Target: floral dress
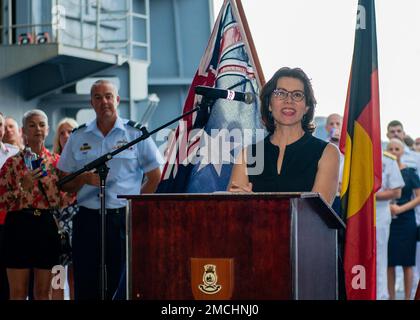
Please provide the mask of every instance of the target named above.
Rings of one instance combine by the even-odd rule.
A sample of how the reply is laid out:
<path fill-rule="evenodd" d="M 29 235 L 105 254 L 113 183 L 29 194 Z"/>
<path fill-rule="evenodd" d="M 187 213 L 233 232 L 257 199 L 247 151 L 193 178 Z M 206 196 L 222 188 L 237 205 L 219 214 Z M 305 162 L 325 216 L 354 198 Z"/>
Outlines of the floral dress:
<path fill-rule="evenodd" d="M 57 184 L 59 179 L 57 165 L 60 156 L 56 154 L 52 154 L 44 147 L 39 156 L 45 160 L 46 169 L 48 174 L 36 182 L 29 191 L 23 191 L 20 185 L 27 170 L 24 161 L 24 153 L 22 151 L 7 160 L 1 169 L 0 174 L 0 208 L 8 212 L 13 212 L 28 208 L 39 209 L 55 209 L 55 215 L 59 231 L 64 233 L 70 229 L 68 220 L 69 214 L 62 214 L 64 208 L 68 209 L 70 205 L 75 202 L 75 195 L 63 192 L 58 189 Z M 65 265 L 70 258 L 63 255 L 60 259 Z M 70 234 L 66 234 L 66 239 L 69 239 Z"/>
<path fill-rule="evenodd" d="M 7 160 L 0 171 L 0 208 L 4 208 L 7 212 L 14 211 L 18 211 L 27 208 L 47 209 L 54 208 L 61 208 L 68 206 L 70 198 L 66 197 L 64 192 L 59 191 L 57 185 L 58 179 L 58 170 L 56 167 L 59 159 L 59 155 L 50 153 L 45 147 L 39 156 L 44 159 L 48 175 L 39 180 L 40 181 L 48 199 L 45 198 L 37 183 L 26 193 L 20 188 L 20 184 L 23 180 L 23 178 L 28 169 L 26 168 L 22 151 Z"/>

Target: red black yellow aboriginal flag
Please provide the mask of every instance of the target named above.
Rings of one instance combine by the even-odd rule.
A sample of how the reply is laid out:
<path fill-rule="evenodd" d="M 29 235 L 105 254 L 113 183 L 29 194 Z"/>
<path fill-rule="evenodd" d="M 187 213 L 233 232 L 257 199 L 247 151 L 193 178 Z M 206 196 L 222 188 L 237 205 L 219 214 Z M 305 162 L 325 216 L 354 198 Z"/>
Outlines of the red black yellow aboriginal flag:
<path fill-rule="evenodd" d="M 353 59 L 347 94 L 340 148 L 345 157 L 341 195 L 342 205 L 347 221 L 344 257 L 344 264 L 347 299 L 376 299 L 376 243 L 375 220 L 375 192 L 380 188 L 382 176 L 379 104 L 376 27 L 375 26 L 375 9 L 374 0 L 359 0 Z"/>

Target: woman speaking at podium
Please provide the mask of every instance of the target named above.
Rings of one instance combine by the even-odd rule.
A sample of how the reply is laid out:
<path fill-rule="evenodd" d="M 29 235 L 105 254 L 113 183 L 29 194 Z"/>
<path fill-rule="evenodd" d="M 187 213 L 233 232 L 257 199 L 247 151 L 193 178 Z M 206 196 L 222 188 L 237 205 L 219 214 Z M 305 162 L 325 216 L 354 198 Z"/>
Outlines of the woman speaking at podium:
<path fill-rule="evenodd" d="M 263 123 L 269 133 L 265 139 L 243 150 L 234 165 L 227 191 L 236 192 L 318 192 L 324 200 L 331 204 L 335 196 L 338 185 L 339 159 L 339 152 L 336 146 L 312 136 L 314 129 L 313 121 L 316 102 L 310 80 L 306 74 L 299 68 L 282 67 L 273 76 L 264 86 L 260 94 L 261 106 L 261 114 Z M 252 174 L 252 168 L 263 165 L 262 171 L 257 174 Z M 252 164 L 250 159 L 256 159 Z"/>

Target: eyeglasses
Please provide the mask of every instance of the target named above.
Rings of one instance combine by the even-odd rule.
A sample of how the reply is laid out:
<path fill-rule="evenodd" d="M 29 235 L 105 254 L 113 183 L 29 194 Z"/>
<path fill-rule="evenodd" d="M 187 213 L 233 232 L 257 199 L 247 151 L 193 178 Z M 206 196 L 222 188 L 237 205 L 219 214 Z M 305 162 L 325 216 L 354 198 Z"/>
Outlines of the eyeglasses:
<path fill-rule="evenodd" d="M 273 96 L 281 100 L 285 100 L 287 99 L 289 94 L 290 94 L 293 101 L 298 102 L 302 101 L 304 99 L 305 95 L 303 91 L 299 90 L 289 91 L 281 88 L 277 88 L 273 90 Z"/>

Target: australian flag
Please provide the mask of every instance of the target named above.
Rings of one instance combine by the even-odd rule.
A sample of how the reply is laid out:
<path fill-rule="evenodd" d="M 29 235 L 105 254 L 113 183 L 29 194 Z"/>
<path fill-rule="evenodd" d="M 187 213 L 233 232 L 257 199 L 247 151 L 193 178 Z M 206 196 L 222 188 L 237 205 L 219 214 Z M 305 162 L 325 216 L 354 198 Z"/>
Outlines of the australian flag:
<path fill-rule="evenodd" d="M 245 145 L 263 138 L 259 108 L 258 95 L 262 79 L 256 70 L 255 65 L 259 58 L 251 53 L 252 39 L 242 22 L 245 18 L 242 10 L 240 13 L 235 0 L 225 0 L 217 19 L 206 50 L 194 77 L 183 109 L 184 114 L 194 108 L 201 102 L 209 107 L 186 117 L 179 124 L 174 136 L 170 143 L 167 160 L 162 175 L 162 179 L 157 192 L 162 193 L 206 193 L 226 190 L 235 158 Z M 256 98 L 251 104 L 223 99 L 201 101 L 205 98 L 195 94 L 195 88 L 199 85 L 228 90 L 253 93 Z"/>

